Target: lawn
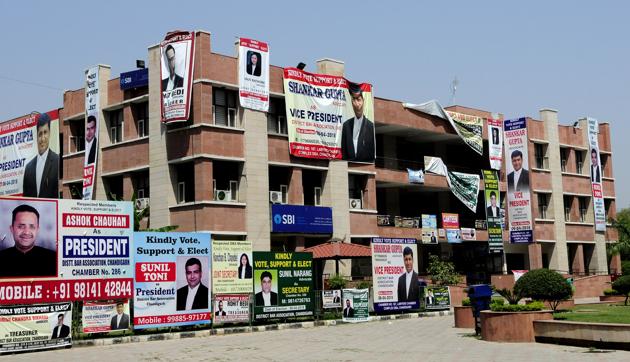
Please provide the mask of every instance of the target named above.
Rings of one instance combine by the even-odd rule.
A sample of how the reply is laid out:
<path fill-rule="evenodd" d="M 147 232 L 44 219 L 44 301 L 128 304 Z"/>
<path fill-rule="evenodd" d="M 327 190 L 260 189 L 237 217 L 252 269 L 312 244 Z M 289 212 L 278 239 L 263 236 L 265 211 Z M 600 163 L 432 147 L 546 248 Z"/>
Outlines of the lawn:
<path fill-rule="evenodd" d="M 578 305 L 565 312 L 554 313 L 554 319 L 581 322 L 612 323 L 630 324 L 630 306 L 624 306 L 623 303 L 615 305 L 599 304 Z"/>

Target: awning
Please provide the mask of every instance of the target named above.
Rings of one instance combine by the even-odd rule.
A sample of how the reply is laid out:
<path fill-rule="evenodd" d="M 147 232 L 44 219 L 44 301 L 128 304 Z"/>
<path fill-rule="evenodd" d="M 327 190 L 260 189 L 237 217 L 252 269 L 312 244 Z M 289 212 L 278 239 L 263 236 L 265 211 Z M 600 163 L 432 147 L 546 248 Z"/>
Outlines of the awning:
<path fill-rule="evenodd" d="M 313 252 L 313 259 L 343 259 L 359 257 L 371 257 L 371 247 L 356 244 L 339 242 L 329 242 L 321 244 L 308 248 L 304 249 L 305 252 Z"/>

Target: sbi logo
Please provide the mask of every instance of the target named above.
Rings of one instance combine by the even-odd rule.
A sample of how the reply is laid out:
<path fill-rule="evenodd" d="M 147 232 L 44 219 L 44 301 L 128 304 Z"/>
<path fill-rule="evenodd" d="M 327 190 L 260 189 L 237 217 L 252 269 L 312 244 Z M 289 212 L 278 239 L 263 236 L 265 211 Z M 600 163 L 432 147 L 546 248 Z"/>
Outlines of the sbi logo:
<path fill-rule="evenodd" d="M 273 220 L 275 224 L 295 224 L 295 216 L 293 215 L 289 215 L 285 214 L 281 215 L 279 214 L 275 214 Z"/>

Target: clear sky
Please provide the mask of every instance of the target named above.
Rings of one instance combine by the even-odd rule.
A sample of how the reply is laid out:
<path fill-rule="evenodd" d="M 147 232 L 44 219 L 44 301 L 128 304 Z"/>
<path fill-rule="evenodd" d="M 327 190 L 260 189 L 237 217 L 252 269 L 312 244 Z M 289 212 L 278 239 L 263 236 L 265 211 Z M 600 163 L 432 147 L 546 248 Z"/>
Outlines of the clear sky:
<path fill-rule="evenodd" d="M 618 209 L 630 206 L 630 169 L 625 158 L 630 152 L 630 127 L 624 110 L 630 100 L 630 1 L 526 1 L 517 3 L 506 1 L 379 1 L 374 7 L 366 1 L 225 1 L 219 2 L 151 1 L 100 1 L 97 7 L 88 1 L 0 1 L 0 29 L 2 48 L 0 66 L 0 121 L 38 110 L 46 111 L 63 105 L 62 90 L 82 88 L 85 68 L 99 63 L 111 65 L 113 76 L 135 68 L 135 59 L 147 59 L 147 47 L 159 42 L 168 30 L 208 30 L 212 35 L 212 51 L 224 54 L 234 54 L 234 38 L 242 36 L 269 42 L 272 65 L 294 66 L 301 61 L 307 63 L 307 71 L 315 71 L 315 60 L 326 57 L 344 60 L 348 79 L 373 83 L 376 96 L 416 103 L 436 99 L 446 106 L 451 100 L 450 84 L 456 76 L 459 82 L 455 103 L 505 114 L 507 118 L 526 116 L 537 118 L 540 108 L 558 109 L 561 124 L 571 124 L 580 117 L 588 116 L 611 123 L 614 171 Z"/>

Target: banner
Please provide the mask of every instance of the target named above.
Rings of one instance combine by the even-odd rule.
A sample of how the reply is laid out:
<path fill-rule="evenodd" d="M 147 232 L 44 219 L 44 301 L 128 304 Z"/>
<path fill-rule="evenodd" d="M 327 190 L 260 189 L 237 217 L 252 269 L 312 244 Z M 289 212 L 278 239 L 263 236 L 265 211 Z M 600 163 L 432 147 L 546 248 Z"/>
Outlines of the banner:
<path fill-rule="evenodd" d="M 341 297 L 341 290 L 322 290 L 322 305 L 324 309 L 341 308 L 342 304 Z"/>
<path fill-rule="evenodd" d="M 461 231 L 461 239 L 465 241 L 475 241 L 477 240 L 476 235 L 476 230 L 473 228 L 463 228 L 462 226 Z"/>
<path fill-rule="evenodd" d="M 529 176 L 528 165 L 528 143 L 526 118 L 518 118 L 520 119 L 506 120 L 504 124 L 505 152 L 507 180 L 508 187 L 507 197 L 510 238 L 511 243 L 528 243 L 533 241 L 533 228 L 531 210 L 531 202 Z"/>
<path fill-rule="evenodd" d="M 282 318 L 289 319 L 301 317 L 311 317 L 314 313 L 313 274 L 312 253 L 302 252 L 254 252 L 254 320 L 259 321 Z"/>
<path fill-rule="evenodd" d="M 487 118 L 488 125 L 489 153 L 490 168 L 494 170 L 501 170 L 503 158 L 503 124 L 502 120 L 497 117 L 495 119 L 494 115 L 493 118 Z"/>
<path fill-rule="evenodd" d="M 605 205 L 603 195 L 603 184 L 602 182 L 603 172 L 601 168 L 600 157 L 600 152 L 598 144 L 599 125 L 597 120 L 592 118 L 587 118 L 589 147 L 591 164 L 590 171 L 593 200 L 595 227 L 595 231 L 606 232 L 606 218 Z"/>
<path fill-rule="evenodd" d="M 437 219 L 437 215 L 430 215 L 422 214 L 422 244 L 437 244 L 438 242 Z"/>
<path fill-rule="evenodd" d="M 4 122 L 0 124 L 0 195 L 20 195 L 28 197 L 58 198 L 59 166 L 59 121 L 58 110 L 53 110 L 46 113 L 38 114 L 34 113 L 9 121 Z"/>
<path fill-rule="evenodd" d="M 502 211 L 500 207 L 501 203 L 499 187 L 499 179 L 496 171 L 492 170 L 482 170 L 484 181 L 484 190 L 486 210 L 486 217 L 490 251 L 499 251 L 503 250 L 502 217 Z"/>
<path fill-rule="evenodd" d="M 416 239 L 372 238 L 371 244 L 372 252 L 373 283 L 374 297 L 374 307 L 377 312 L 387 311 L 419 309 L 419 289 L 417 269 L 418 268 Z"/>
<path fill-rule="evenodd" d="M 269 105 L 269 49 L 267 43 L 245 38 L 239 38 L 239 95 L 240 103 L 243 108 L 247 108 L 259 111 L 267 112 Z"/>
<path fill-rule="evenodd" d="M 253 275 L 252 246 L 251 241 L 229 240 L 212 240 L 212 290 L 213 294 L 245 294 L 252 293 L 253 284 L 252 281 Z"/>
<path fill-rule="evenodd" d="M 446 232 L 446 236 L 448 243 L 461 243 L 462 239 L 461 238 L 461 232 L 460 230 L 458 214 L 450 213 L 442 213 L 442 226 Z"/>
<path fill-rule="evenodd" d="M 343 77 L 319 74 L 308 73 L 296 68 L 284 68 L 284 85 L 290 154 L 298 157 L 322 159 L 340 159 L 359 162 L 375 162 L 374 104 L 372 86 L 366 83 L 358 84 L 352 83 Z"/>
<path fill-rule="evenodd" d="M 415 170 L 407 168 L 408 176 L 408 182 L 411 184 L 424 184 L 424 174 L 422 170 Z"/>
<path fill-rule="evenodd" d="M 426 309 L 434 310 L 439 309 L 450 309 L 450 290 L 448 286 L 426 286 L 425 289 L 425 305 Z"/>
<path fill-rule="evenodd" d="M 480 155 L 483 155 L 483 142 L 482 138 L 483 120 L 481 117 L 464 114 L 450 111 L 445 112 L 450 116 L 449 120 L 451 124 L 456 131 L 458 135 L 462 138 L 464 142 Z"/>
<path fill-rule="evenodd" d="M 219 295 L 215 295 L 214 308 L 214 324 L 234 323 L 249 322 L 249 308 L 250 294 L 221 294 Z"/>
<path fill-rule="evenodd" d="M 133 329 L 138 329 L 211 323 L 210 302 L 211 298 L 210 292 L 211 248 L 209 233 L 146 232 L 136 232 L 134 235 L 135 281 Z"/>
<path fill-rule="evenodd" d="M 439 157 L 425 157 L 425 171 L 447 177 L 447 182 L 452 193 L 467 207 L 472 211 L 476 212 L 479 189 L 480 179 L 479 175 L 448 171 L 447 167 Z"/>
<path fill-rule="evenodd" d="M 72 317 L 71 303 L 61 303 L 59 304 L 21 305 L 3 306 L 0 310 L 0 353 L 38 350 L 64 347 L 72 345 L 71 327 Z"/>
<path fill-rule="evenodd" d="M 292 205 L 272 204 L 271 209 L 272 220 L 271 227 L 271 232 L 292 233 L 331 234 L 333 231 L 332 207 Z"/>
<path fill-rule="evenodd" d="M 130 245 L 133 228 L 133 208 L 131 202 L 63 200 L 13 198 L 0 198 L 0 226 L 0 235 L 5 235 L 0 241 L 0 292 L 0 304 L 55 302 L 78 300 L 131 298 L 132 272 L 130 258 Z"/>
<path fill-rule="evenodd" d="M 345 322 L 366 322 L 369 318 L 369 289 L 343 289 L 343 315 L 342 320 Z"/>
<path fill-rule="evenodd" d="M 93 192 L 96 175 L 96 169 L 99 149 L 98 142 L 99 129 L 101 109 L 100 108 L 100 102 L 98 65 L 88 69 L 86 73 L 85 100 L 86 119 L 85 120 L 85 142 L 84 159 L 83 182 L 83 200 L 93 200 Z"/>
<path fill-rule="evenodd" d="M 161 97 L 162 105 L 161 109 L 162 115 L 162 122 L 167 123 L 178 121 L 187 121 L 189 117 L 194 69 L 195 39 L 195 32 L 177 31 L 168 33 L 160 45 L 161 63 Z"/>
<path fill-rule="evenodd" d="M 99 333 L 124 330 L 129 330 L 130 326 L 130 311 L 128 300 L 122 300 L 117 302 L 84 302 L 82 310 L 82 321 L 83 333 Z"/>

